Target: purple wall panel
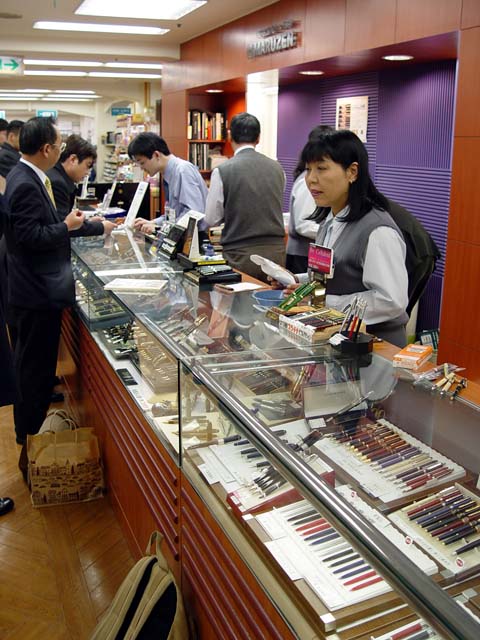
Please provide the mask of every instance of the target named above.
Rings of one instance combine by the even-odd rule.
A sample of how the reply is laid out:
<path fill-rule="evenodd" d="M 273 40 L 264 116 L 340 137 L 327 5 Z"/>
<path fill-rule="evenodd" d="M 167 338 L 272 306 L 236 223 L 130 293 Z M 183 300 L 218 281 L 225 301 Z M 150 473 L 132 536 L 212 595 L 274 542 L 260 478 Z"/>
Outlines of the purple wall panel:
<path fill-rule="evenodd" d="M 450 185 L 451 171 L 447 169 L 389 166 L 377 166 L 376 175 L 376 185 L 378 189 L 406 208 L 419 219 L 435 241 L 443 256 L 437 265 L 435 273 L 444 277 L 444 258 L 446 250 L 446 243 L 450 194 Z"/>
<path fill-rule="evenodd" d="M 452 136 L 454 109 L 455 71 L 455 61 L 396 70 L 391 72 L 382 71 L 379 75 L 377 164 L 451 169 Z"/>
<path fill-rule="evenodd" d="M 369 111 L 366 147 L 369 153 L 371 174 L 380 190 L 405 206 L 420 219 L 445 254 L 450 193 L 452 134 L 453 127 L 456 62 L 449 61 L 433 64 L 412 66 L 390 71 L 373 72 L 329 79 L 319 79 L 283 89 L 279 93 L 278 139 L 278 158 L 287 172 L 287 186 L 284 204 L 287 211 L 292 181 L 292 170 L 310 130 L 317 124 L 335 125 L 336 98 L 369 95 Z M 444 265 L 442 260 L 422 299 L 419 314 L 418 329 L 438 326 Z"/>
<path fill-rule="evenodd" d="M 366 146 L 370 157 L 371 169 L 375 169 L 378 110 L 378 72 L 371 72 L 352 76 L 343 76 L 338 78 L 314 80 L 280 90 L 278 106 L 278 139 L 277 148 L 279 161 L 285 169 L 287 180 L 284 202 L 284 211 L 288 210 L 290 193 L 293 182 L 292 173 L 302 149 L 312 128 L 320 124 L 335 126 L 336 98 L 369 95 L 369 108 Z"/>

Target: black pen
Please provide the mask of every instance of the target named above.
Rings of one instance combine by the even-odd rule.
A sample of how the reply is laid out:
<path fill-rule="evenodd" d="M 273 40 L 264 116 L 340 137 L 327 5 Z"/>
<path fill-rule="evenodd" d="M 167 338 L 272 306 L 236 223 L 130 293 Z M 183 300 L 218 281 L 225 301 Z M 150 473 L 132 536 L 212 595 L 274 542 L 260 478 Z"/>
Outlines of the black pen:
<path fill-rule="evenodd" d="M 471 550 L 480 546 L 480 538 L 463 546 L 457 549 L 457 550 L 453 552 L 458 555 L 461 554 L 465 553 Z"/>

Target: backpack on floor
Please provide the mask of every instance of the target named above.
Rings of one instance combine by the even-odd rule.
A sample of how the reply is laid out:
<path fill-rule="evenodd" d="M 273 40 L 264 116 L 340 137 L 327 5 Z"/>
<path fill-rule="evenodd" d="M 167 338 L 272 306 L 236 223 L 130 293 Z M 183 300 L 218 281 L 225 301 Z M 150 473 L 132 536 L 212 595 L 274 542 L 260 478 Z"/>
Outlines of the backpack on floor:
<path fill-rule="evenodd" d="M 151 536 L 146 552 L 146 556 L 137 562 L 127 575 L 117 592 L 108 610 L 94 631 L 91 640 L 188 640 L 189 632 L 181 594 L 160 548 L 163 536 L 156 530 Z M 155 553 L 150 555 L 150 548 L 155 541 Z"/>

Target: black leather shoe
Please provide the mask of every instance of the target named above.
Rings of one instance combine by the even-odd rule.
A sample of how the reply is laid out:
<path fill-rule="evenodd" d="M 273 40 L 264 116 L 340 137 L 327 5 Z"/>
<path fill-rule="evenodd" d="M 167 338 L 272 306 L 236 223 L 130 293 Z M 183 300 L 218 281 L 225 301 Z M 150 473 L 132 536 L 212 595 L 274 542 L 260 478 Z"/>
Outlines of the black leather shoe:
<path fill-rule="evenodd" d="M 64 394 L 61 392 L 54 392 L 56 391 L 52 392 L 50 402 L 52 403 L 56 403 L 63 402 L 64 400 Z"/>
<path fill-rule="evenodd" d="M 0 516 L 4 515 L 10 512 L 14 507 L 14 501 L 10 498 L 6 497 L 4 498 L 0 498 Z"/>

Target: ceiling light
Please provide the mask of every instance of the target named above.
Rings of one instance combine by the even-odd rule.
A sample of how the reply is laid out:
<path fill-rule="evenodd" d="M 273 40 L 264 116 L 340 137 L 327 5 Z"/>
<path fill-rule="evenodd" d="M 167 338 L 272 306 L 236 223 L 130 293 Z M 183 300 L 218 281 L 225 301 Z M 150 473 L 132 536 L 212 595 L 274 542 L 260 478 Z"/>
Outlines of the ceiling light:
<path fill-rule="evenodd" d="M 90 98 L 79 98 L 75 97 L 69 98 L 56 98 L 54 99 L 46 97 L 42 97 L 41 99 L 42 101 L 57 102 L 83 102 L 90 101 Z"/>
<path fill-rule="evenodd" d="M 11 92 L 26 93 L 50 93 L 51 91 L 52 90 L 40 89 L 16 89 L 11 91 Z"/>
<path fill-rule="evenodd" d="M 144 19 L 155 20 L 177 20 L 182 17 L 206 4 L 206 0 L 156 0 L 155 3 L 132 3 L 131 0 L 84 0 L 80 6 L 74 13 L 78 15 L 87 15 L 113 17 Z"/>
<path fill-rule="evenodd" d="M 116 68 L 140 69 L 163 69 L 163 64 L 143 63 L 134 63 L 112 62 L 105 63 L 105 67 Z"/>
<path fill-rule="evenodd" d="M 87 75 L 87 72 L 83 71 L 62 71 L 40 70 L 25 70 L 23 75 L 40 76 L 52 76 L 75 77 L 83 77 Z"/>
<path fill-rule="evenodd" d="M 303 71 L 300 71 L 299 74 L 309 76 L 317 76 L 324 75 L 324 72 L 320 70 L 307 70 Z"/>
<path fill-rule="evenodd" d="M 390 55 L 382 56 L 382 59 L 389 61 L 406 61 L 414 59 L 412 58 L 414 57 L 410 55 L 399 54 L 395 55 Z"/>
<path fill-rule="evenodd" d="M 163 77 L 158 74 L 125 73 L 115 72 L 90 72 L 87 74 L 91 77 L 114 78 L 126 78 L 149 79 L 157 79 Z"/>
<path fill-rule="evenodd" d="M 170 30 L 156 27 L 151 27 L 127 25 L 114 25 L 95 23 L 56 22 L 50 21 L 38 21 L 34 23 L 33 28 L 50 30 L 91 32 L 112 33 L 132 34 L 143 35 L 163 35 Z"/>
<path fill-rule="evenodd" d="M 26 89 L 20 89 L 22 90 L 16 89 L 7 90 L 3 89 L 5 90 L 0 90 L 0 94 L 27 94 L 31 95 L 36 94 L 42 94 L 46 93 L 47 94 L 51 93 L 51 90 Z"/>
<path fill-rule="evenodd" d="M 29 65 L 36 66 L 34 65 L 43 66 L 69 66 L 76 67 L 80 66 L 89 67 L 96 67 L 103 66 L 103 63 L 99 62 L 85 61 L 74 61 L 50 60 L 28 59 L 24 59 L 24 64 Z"/>
<path fill-rule="evenodd" d="M 59 99 L 73 99 L 77 98 L 92 99 L 96 99 L 102 97 L 98 95 L 76 94 L 70 94 L 72 95 L 61 93 L 52 93 L 48 95 L 41 94 L 43 95 L 40 97 L 48 98 L 52 100 Z"/>
<path fill-rule="evenodd" d="M 10 94 L 11 93 L 2 93 L 4 92 L 0 93 L 0 97 L 3 99 L 14 99 L 23 98 L 34 99 L 43 97 L 43 94 L 32 94 L 26 95 L 24 94 L 22 95 L 14 93 Z"/>
<path fill-rule="evenodd" d="M 221 89 L 207 89 L 206 92 L 209 93 L 222 93 L 225 91 Z"/>
<path fill-rule="evenodd" d="M 28 101 L 30 102 L 35 100 L 35 98 L 23 97 L 7 98 L 4 96 L 0 96 L 0 101 L 10 101 L 8 102 L 15 101 Z"/>
<path fill-rule="evenodd" d="M 95 94 L 95 91 L 91 90 L 54 90 L 53 93 L 70 94 Z M 46 93 L 52 93 L 52 91 L 48 90 L 50 91 L 46 91 Z"/>

